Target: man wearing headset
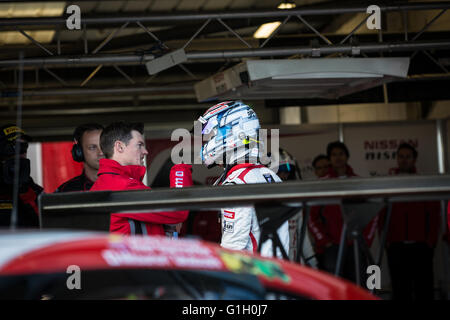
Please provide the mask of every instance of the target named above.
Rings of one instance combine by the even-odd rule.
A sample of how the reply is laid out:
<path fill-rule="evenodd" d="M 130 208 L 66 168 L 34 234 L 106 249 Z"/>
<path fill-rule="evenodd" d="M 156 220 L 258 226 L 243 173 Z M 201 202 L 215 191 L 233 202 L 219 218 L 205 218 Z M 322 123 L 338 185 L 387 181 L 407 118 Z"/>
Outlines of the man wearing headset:
<path fill-rule="evenodd" d="M 71 179 L 65 182 L 57 188 L 55 192 L 62 192 L 85 191 L 89 191 L 97 178 L 97 174 L 99 169 L 99 160 L 105 157 L 100 147 L 100 138 L 103 128 L 100 124 L 92 123 L 88 124 L 84 124 L 77 127 L 74 132 L 73 137 L 74 144 L 72 148 L 72 156 L 74 161 L 79 162 L 83 162 L 83 170 L 82 174 Z"/>

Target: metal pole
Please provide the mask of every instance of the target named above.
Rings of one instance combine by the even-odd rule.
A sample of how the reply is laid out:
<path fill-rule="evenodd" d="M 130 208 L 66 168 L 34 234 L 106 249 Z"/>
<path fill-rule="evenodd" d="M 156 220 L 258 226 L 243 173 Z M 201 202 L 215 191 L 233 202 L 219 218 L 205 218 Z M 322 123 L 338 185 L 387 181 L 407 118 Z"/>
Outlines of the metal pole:
<path fill-rule="evenodd" d="M 342 230 L 340 242 L 337 259 L 336 263 L 335 276 L 340 276 L 344 262 L 346 252 L 346 248 L 347 244 L 346 245 L 347 233 L 347 224 L 344 222 Z"/>
<path fill-rule="evenodd" d="M 334 15 L 350 13 L 366 13 L 367 5 L 358 5 L 360 6 L 309 8 L 302 8 L 291 10 L 271 10 L 226 12 L 204 13 L 153 15 L 118 16 L 100 17 L 91 17 L 87 16 L 83 17 L 83 23 L 88 24 L 97 24 L 101 25 L 106 24 L 122 24 L 127 22 L 134 23 L 139 22 L 143 23 L 150 22 L 167 22 L 190 21 L 195 21 L 211 19 L 235 19 L 258 18 L 266 18 L 285 17 L 292 15 L 312 16 L 317 15 Z M 59 17 L 43 17 L 39 18 L 28 18 L 0 19 L 0 26 L 59 25 L 66 25 L 66 19 Z M 400 11 L 450 9 L 450 2 L 433 2 L 429 3 L 412 3 L 397 5 L 379 5 L 381 12 Z"/>
<path fill-rule="evenodd" d="M 304 24 L 312 31 L 317 35 L 324 41 L 329 45 L 330 45 L 334 44 L 327 38 L 319 32 L 310 24 L 300 15 L 297 15 L 297 16 L 302 23 Z"/>
<path fill-rule="evenodd" d="M 217 19 L 217 21 L 221 23 L 224 27 L 234 35 L 249 48 L 252 48 L 252 46 L 246 41 L 236 32 L 231 28 L 221 19 Z"/>
<path fill-rule="evenodd" d="M 301 263 L 301 257 L 304 256 L 303 253 L 303 248 L 304 240 L 306 236 L 306 227 L 309 219 L 310 209 L 306 202 L 302 202 L 302 209 L 303 207 L 301 214 L 303 215 L 299 238 L 298 240 L 297 251 L 297 255 L 295 261 L 295 262 L 300 263 Z"/>
<path fill-rule="evenodd" d="M 108 89 L 78 89 L 56 90 L 38 90 L 34 91 L 32 90 L 24 91 L 24 96 L 55 96 L 78 95 L 88 95 L 111 94 L 131 93 L 162 92 L 187 91 L 193 91 L 193 85 L 180 85 L 178 86 L 167 86 L 162 87 L 157 86 L 149 87 L 112 88 Z"/>
<path fill-rule="evenodd" d="M 353 249 L 355 268 L 355 272 L 356 284 L 359 286 L 361 286 L 361 276 L 360 278 L 361 273 L 360 266 L 359 251 L 359 247 L 358 240 L 355 234 L 354 236 L 353 243 Z"/>
<path fill-rule="evenodd" d="M 11 210 L 10 227 L 11 230 L 15 230 L 17 226 L 18 221 L 19 193 L 19 183 L 20 161 L 20 146 L 19 137 L 17 137 L 15 141 L 14 173 L 13 194 L 13 206 Z M 23 64 L 19 64 L 18 89 L 17 109 L 16 124 L 17 127 L 22 128 L 22 120 L 23 82 Z M 19 52 L 19 60 L 22 61 L 24 56 L 23 50 Z"/>
<path fill-rule="evenodd" d="M 448 8 L 445 8 L 429 22 L 424 26 L 422 30 L 421 30 L 413 37 L 411 41 L 414 41 L 428 29 L 438 18 L 444 14 L 447 9 Z"/>
<path fill-rule="evenodd" d="M 287 16 L 284 20 L 271 34 L 260 46 L 259 48 L 263 48 L 268 42 L 269 41 L 276 35 L 287 22 L 290 18 L 292 16 Z"/>
<path fill-rule="evenodd" d="M 450 270 L 449 259 L 450 261 L 449 254 L 449 246 L 446 241 L 442 241 L 442 247 L 444 276 L 443 283 L 444 281 L 445 291 L 447 296 L 447 300 L 450 300 Z M 448 223 L 447 218 L 447 205 L 448 201 L 441 200 L 440 204 L 441 210 L 441 226 L 438 239 L 442 239 L 444 234 L 445 236 Z"/>
<path fill-rule="evenodd" d="M 33 43 L 39 47 L 51 56 L 53 56 L 53 53 L 46 48 L 39 42 L 30 36 L 25 32 L 22 30 L 18 28 L 16 28 L 18 32 L 19 32 Z"/>
<path fill-rule="evenodd" d="M 125 22 L 119 29 L 117 29 L 109 34 L 92 52 L 92 54 L 96 54 L 99 51 L 113 38 L 129 24 L 129 22 Z"/>
<path fill-rule="evenodd" d="M 339 133 L 338 131 L 339 137 L 339 141 L 342 143 L 344 143 L 344 125 L 343 123 L 339 123 L 338 127 Z"/>
<path fill-rule="evenodd" d="M 252 49 L 217 51 L 211 51 L 189 52 L 186 53 L 188 60 L 216 59 L 223 59 L 253 57 L 278 56 L 303 55 L 312 55 L 313 51 L 319 51 L 324 55 L 336 53 L 341 53 L 352 54 L 355 47 L 351 45 L 327 45 L 315 48 L 307 47 L 262 48 Z M 125 55 L 112 54 L 108 55 L 85 56 L 79 57 L 60 57 L 36 58 L 24 59 L 24 66 L 55 66 L 59 65 L 86 66 L 104 64 L 104 65 L 121 64 L 143 64 L 154 59 L 154 55 Z M 406 42 L 378 43 L 362 44 L 357 47 L 361 53 L 383 52 L 388 51 L 393 52 L 423 50 L 432 49 L 446 49 L 450 48 L 450 41 L 436 41 L 418 42 L 410 43 Z M 0 67 L 16 67 L 19 63 L 18 59 L 0 61 Z"/>
<path fill-rule="evenodd" d="M 447 173 L 447 153 L 445 152 L 446 146 L 446 120 L 444 119 L 437 119 L 436 122 L 437 145 L 438 160 L 438 164 L 439 174 L 443 174 Z"/>
<path fill-rule="evenodd" d="M 392 212 L 392 203 L 386 200 L 387 204 L 387 208 L 386 219 L 385 219 L 381 237 L 380 242 L 380 247 L 378 253 L 377 259 L 375 264 L 381 267 L 382 260 L 386 242 L 387 235 L 389 228 L 390 221 Z"/>
<path fill-rule="evenodd" d="M 229 186 L 225 188 L 200 187 L 174 190 L 170 189 L 152 190 L 150 195 L 142 190 L 125 193 L 115 192 L 100 193 L 96 192 L 73 194 L 45 194 L 44 196 L 47 200 L 44 204 L 47 210 L 75 210 L 81 214 L 85 211 L 90 213 L 100 208 L 106 212 L 118 212 L 122 210 L 134 210 L 130 212 L 138 212 L 142 207 L 146 210 L 153 209 L 188 210 L 192 207 L 198 209 L 204 206 L 210 209 L 223 208 L 231 205 L 238 206 L 253 205 L 263 203 L 297 203 L 307 201 L 309 206 L 339 204 L 339 199 L 354 198 L 391 198 L 391 201 L 400 202 L 450 199 L 450 175 L 435 175 L 427 176 L 413 175 L 408 177 L 398 176 L 344 179 L 333 179 L 326 181 L 304 181 L 274 184 L 269 189 L 263 184 Z M 107 195 L 107 199 L 99 198 Z"/>
<path fill-rule="evenodd" d="M 319 46 L 315 48 L 309 47 L 302 47 L 272 48 L 268 48 L 248 50 L 207 51 L 201 52 L 191 52 L 186 53 L 188 60 L 207 59 L 215 59 L 220 58 L 224 59 L 231 58 L 257 57 L 276 56 L 280 56 L 303 55 L 312 56 L 313 51 L 318 51 L 323 55 L 338 53 L 352 54 L 352 53 L 356 46 L 348 45 L 328 45 L 324 46 Z M 450 48 L 450 41 L 438 41 L 434 42 L 409 43 L 405 42 L 386 43 L 382 44 L 378 43 L 364 44 L 357 46 L 361 53 L 373 53 L 389 51 L 391 52 L 420 50 L 433 49 L 437 50 L 438 49 Z"/>

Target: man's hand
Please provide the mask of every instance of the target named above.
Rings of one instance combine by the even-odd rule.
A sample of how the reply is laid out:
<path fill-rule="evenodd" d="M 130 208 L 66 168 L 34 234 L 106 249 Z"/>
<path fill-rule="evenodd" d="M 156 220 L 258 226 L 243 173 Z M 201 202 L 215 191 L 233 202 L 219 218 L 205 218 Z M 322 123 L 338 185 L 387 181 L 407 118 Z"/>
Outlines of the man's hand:
<path fill-rule="evenodd" d="M 170 187 L 173 188 L 173 187 L 177 188 L 188 187 L 193 185 L 192 174 L 192 166 L 187 164 L 176 164 L 171 168 L 169 180 L 170 178 Z"/>

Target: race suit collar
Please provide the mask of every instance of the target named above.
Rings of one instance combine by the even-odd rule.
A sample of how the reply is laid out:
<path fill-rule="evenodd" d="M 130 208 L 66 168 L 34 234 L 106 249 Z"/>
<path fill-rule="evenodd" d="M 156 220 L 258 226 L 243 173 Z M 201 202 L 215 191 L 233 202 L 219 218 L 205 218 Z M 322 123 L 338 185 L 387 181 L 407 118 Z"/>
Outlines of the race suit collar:
<path fill-rule="evenodd" d="M 121 166 L 117 161 L 110 159 L 99 159 L 99 167 L 98 176 L 105 174 L 115 174 L 123 176 L 128 176 L 134 179 L 141 181 L 143 180 L 146 170 L 146 166 L 135 165 Z"/>
<path fill-rule="evenodd" d="M 249 163 L 245 163 L 241 164 L 238 164 L 232 167 L 228 172 L 226 176 L 227 177 L 232 173 L 237 170 L 244 168 L 253 167 L 265 167 L 262 165 L 255 164 Z"/>

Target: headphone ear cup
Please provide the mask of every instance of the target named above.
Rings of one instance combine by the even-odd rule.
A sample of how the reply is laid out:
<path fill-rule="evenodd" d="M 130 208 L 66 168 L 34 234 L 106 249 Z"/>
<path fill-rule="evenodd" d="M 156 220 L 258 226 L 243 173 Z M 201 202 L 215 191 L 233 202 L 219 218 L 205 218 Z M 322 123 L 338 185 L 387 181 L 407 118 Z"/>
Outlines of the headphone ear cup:
<path fill-rule="evenodd" d="M 77 143 L 75 143 L 72 148 L 72 157 L 74 161 L 78 162 L 82 162 L 84 161 L 84 157 L 83 152 L 81 146 Z"/>

